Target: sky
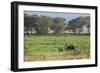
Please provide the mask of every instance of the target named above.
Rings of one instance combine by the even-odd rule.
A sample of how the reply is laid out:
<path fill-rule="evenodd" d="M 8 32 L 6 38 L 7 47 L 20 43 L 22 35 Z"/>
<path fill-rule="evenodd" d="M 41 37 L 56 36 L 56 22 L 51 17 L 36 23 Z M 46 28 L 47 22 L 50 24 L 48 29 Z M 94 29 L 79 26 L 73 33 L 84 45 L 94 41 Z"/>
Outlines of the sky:
<path fill-rule="evenodd" d="M 41 16 L 42 15 L 49 16 L 53 18 L 57 17 L 61 17 L 67 20 L 68 21 L 75 18 L 82 16 L 90 16 L 90 14 L 86 13 L 70 13 L 58 12 L 46 12 L 40 11 L 42 12 L 38 11 L 40 12 L 36 11 L 25 11 L 23 12 L 29 15 L 37 15 Z"/>

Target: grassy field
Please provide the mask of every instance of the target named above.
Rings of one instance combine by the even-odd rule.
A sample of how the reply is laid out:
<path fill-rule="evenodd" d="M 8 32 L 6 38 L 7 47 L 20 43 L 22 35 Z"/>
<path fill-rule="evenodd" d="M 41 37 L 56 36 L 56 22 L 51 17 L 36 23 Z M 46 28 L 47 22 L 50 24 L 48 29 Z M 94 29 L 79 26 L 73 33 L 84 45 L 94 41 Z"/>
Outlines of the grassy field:
<path fill-rule="evenodd" d="M 89 35 L 67 35 L 69 36 L 65 35 L 58 36 L 52 35 L 25 35 L 24 38 L 24 61 L 39 61 L 54 60 L 65 60 L 80 59 L 85 59 L 90 58 L 90 39 Z M 76 49 L 75 51 L 68 51 L 64 50 L 63 52 L 59 52 L 58 49 L 58 47 L 64 48 L 65 43 L 72 43 L 76 46 L 75 50 Z"/>

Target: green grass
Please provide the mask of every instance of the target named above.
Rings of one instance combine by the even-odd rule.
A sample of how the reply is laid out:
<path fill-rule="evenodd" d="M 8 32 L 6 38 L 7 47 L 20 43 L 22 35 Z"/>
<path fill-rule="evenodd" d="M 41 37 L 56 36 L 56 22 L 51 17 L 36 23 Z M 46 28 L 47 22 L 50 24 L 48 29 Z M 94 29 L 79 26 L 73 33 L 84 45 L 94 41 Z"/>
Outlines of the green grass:
<path fill-rule="evenodd" d="M 58 36 L 56 35 L 57 36 L 53 35 L 25 35 L 24 38 L 24 61 L 34 61 L 49 60 L 62 60 L 77 59 L 85 59 L 90 58 L 90 39 L 89 35 L 67 35 L 69 36 L 65 35 Z M 63 52 L 59 52 L 58 49 L 58 47 L 64 48 L 65 43 L 71 43 L 75 44 L 76 47 L 76 51 L 66 51 L 64 50 Z"/>

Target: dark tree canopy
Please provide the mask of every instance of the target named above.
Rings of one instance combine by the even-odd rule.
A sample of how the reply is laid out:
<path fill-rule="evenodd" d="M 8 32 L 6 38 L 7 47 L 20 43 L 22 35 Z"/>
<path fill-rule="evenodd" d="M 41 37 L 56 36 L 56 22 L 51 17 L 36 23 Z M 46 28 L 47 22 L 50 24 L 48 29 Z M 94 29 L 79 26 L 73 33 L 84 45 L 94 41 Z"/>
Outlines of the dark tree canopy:
<path fill-rule="evenodd" d="M 25 13 L 24 14 L 24 27 L 25 33 L 30 34 L 36 33 L 37 34 L 48 34 L 49 31 L 53 30 L 53 32 L 51 33 L 60 34 L 65 33 L 64 30 L 65 32 L 67 28 L 68 30 L 67 31 L 69 31 L 70 30 L 76 34 L 77 33 L 81 33 L 83 31 L 83 27 L 86 26 L 88 30 L 89 33 L 90 29 L 90 16 L 83 16 L 75 18 L 69 21 L 68 21 L 62 17 L 57 17 L 53 18 L 49 16 L 41 15 L 29 15 Z"/>
<path fill-rule="evenodd" d="M 68 26 L 67 25 L 68 29 L 72 30 L 76 35 L 76 32 L 80 33 L 83 29 L 83 26 L 90 26 L 90 21 L 89 17 L 80 17 L 70 20 Z"/>

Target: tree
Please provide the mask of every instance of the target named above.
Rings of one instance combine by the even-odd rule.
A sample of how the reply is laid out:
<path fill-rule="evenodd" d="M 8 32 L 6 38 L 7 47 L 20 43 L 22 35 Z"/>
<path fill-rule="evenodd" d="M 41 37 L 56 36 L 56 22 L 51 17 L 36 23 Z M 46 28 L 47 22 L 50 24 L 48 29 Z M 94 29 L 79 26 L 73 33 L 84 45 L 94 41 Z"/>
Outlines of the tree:
<path fill-rule="evenodd" d="M 48 33 L 48 27 L 51 22 L 52 18 L 49 17 L 49 16 L 28 15 L 28 14 L 24 14 L 24 27 L 26 32 L 27 32 L 27 35 L 30 31 L 32 35 L 32 32 L 34 32 L 34 30 L 35 30 L 36 33 L 38 34 L 47 34 Z M 33 29 L 35 29 L 33 30 Z"/>
<path fill-rule="evenodd" d="M 85 19 L 83 17 L 79 17 L 74 19 L 73 19 L 69 21 L 69 23 L 67 27 L 73 31 L 74 33 L 75 35 L 78 30 L 78 33 L 82 32 L 83 28 L 83 27 L 85 24 Z"/>
<path fill-rule="evenodd" d="M 30 31 L 32 35 L 33 29 L 38 33 L 40 33 L 39 27 L 40 29 L 40 17 L 37 15 L 30 15 L 32 16 L 25 14 L 24 17 L 24 27 L 28 35 Z"/>
<path fill-rule="evenodd" d="M 31 17 L 26 14 L 24 14 L 24 29 L 27 34 L 29 33 L 31 26 L 32 26 Z"/>
<path fill-rule="evenodd" d="M 83 31 L 83 27 L 85 24 L 86 23 L 84 17 L 80 17 L 78 18 L 77 19 L 78 23 L 77 27 L 78 25 L 78 31 L 77 29 L 78 33 L 81 33 Z"/>
<path fill-rule="evenodd" d="M 37 33 L 39 34 L 40 32 L 40 17 L 37 15 L 32 15 L 31 21 L 32 23 L 32 27 L 36 32 Z"/>
<path fill-rule="evenodd" d="M 55 26 L 54 33 L 59 34 L 61 34 L 63 32 L 64 28 L 64 19 L 60 17 L 55 17 L 53 20 L 53 22 Z"/>
<path fill-rule="evenodd" d="M 41 34 L 47 34 L 48 33 L 48 29 L 49 25 L 51 22 L 51 18 L 48 16 L 40 16 L 40 30 Z"/>
<path fill-rule="evenodd" d="M 75 19 L 71 19 L 73 20 L 69 21 L 69 25 L 68 23 L 67 28 L 71 30 L 76 34 L 76 29 L 78 28 L 77 25 L 77 21 Z"/>
<path fill-rule="evenodd" d="M 88 33 L 90 33 L 90 16 L 87 16 L 83 19 L 85 19 L 85 24 L 88 30 Z"/>

